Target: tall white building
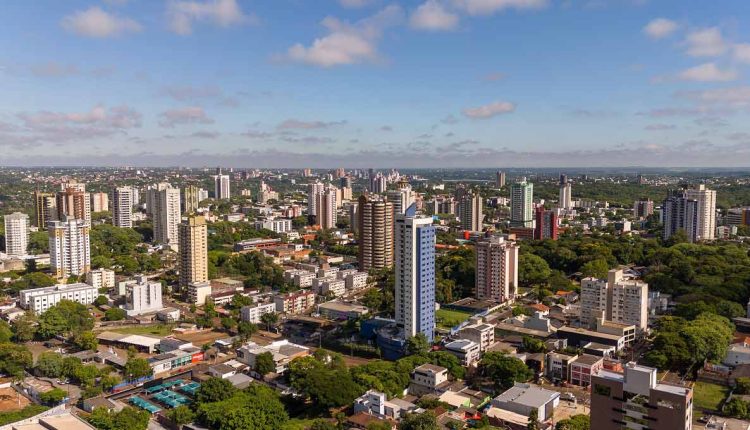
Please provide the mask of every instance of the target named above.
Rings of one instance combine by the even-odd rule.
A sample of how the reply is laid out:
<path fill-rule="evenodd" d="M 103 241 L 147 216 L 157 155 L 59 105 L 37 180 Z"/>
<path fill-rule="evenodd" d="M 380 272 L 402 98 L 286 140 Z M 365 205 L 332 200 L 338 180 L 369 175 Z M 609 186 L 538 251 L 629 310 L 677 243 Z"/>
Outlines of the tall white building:
<path fill-rule="evenodd" d="M 613 269 L 608 272 L 608 279 L 604 280 L 593 278 L 586 278 L 582 280 L 580 301 L 581 305 L 580 318 L 582 323 L 590 325 L 595 324 L 597 318 L 601 318 L 618 323 L 630 325 L 635 325 L 638 331 L 642 331 L 648 329 L 648 284 L 642 281 L 631 279 L 626 279 L 623 275 L 623 271 L 619 269 Z"/>
<path fill-rule="evenodd" d="M 460 226 L 462 230 L 475 231 L 482 231 L 484 215 L 483 214 L 483 200 L 480 194 L 475 194 L 468 192 L 461 195 L 458 200 L 458 207 Z"/>
<path fill-rule="evenodd" d="M 323 229 L 331 229 L 336 227 L 337 217 L 337 191 L 336 187 L 330 186 L 323 191 L 316 194 L 314 198 L 315 202 L 316 218 L 316 223 Z"/>
<path fill-rule="evenodd" d="M 154 193 L 154 207 L 153 218 L 154 242 L 172 246 L 176 246 L 178 242 L 178 226 L 181 221 L 181 203 L 180 190 L 168 184 L 166 184 Z"/>
<path fill-rule="evenodd" d="M 716 191 L 706 188 L 705 184 L 701 184 L 697 186 L 686 190 L 686 197 L 697 202 L 697 223 L 696 240 L 712 240 L 715 238 L 716 224 Z"/>
<path fill-rule="evenodd" d="M 419 333 L 423 333 L 431 343 L 434 339 L 435 321 L 435 252 L 436 232 L 430 217 L 417 217 L 416 212 L 416 207 L 413 203 L 404 213 L 396 216 L 395 227 L 395 319 L 397 327 L 403 330 L 404 337 L 408 339 Z"/>
<path fill-rule="evenodd" d="M 559 197 L 558 204 L 559 208 L 564 209 L 572 209 L 572 185 L 568 180 L 567 175 L 561 173 L 560 177 L 559 188 Z"/>
<path fill-rule="evenodd" d="M 526 181 L 524 177 L 521 182 L 518 182 L 511 185 L 510 193 L 511 205 L 511 225 L 518 227 L 532 227 L 534 215 L 533 210 L 533 184 Z"/>
<path fill-rule="evenodd" d="M 316 181 L 308 185 L 308 194 L 307 198 L 308 204 L 308 216 L 317 216 L 317 202 L 316 197 L 318 194 L 323 192 L 325 188 L 324 184 Z"/>
<path fill-rule="evenodd" d="M 90 201 L 91 212 L 101 212 L 109 210 L 109 198 L 107 193 L 99 192 L 97 193 L 91 193 L 90 197 L 91 203 Z"/>
<path fill-rule="evenodd" d="M 386 191 L 386 195 L 387 201 L 391 202 L 393 205 L 394 216 L 399 214 L 403 214 L 408 207 L 415 202 L 414 194 L 410 185 L 406 181 L 400 182 L 397 190 Z"/>
<path fill-rule="evenodd" d="M 501 303 L 514 300 L 517 291 L 518 281 L 519 247 L 514 241 L 506 241 L 502 236 L 493 236 L 486 240 L 478 242 L 476 246 L 476 261 L 475 294 L 477 299 L 497 302 Z"/>
<path fill-rule="evenodd" d="M 144 275 L 137 276 L 135 280 L 126 283 L 126 303 L 125 305 L 126 313 L 131 316 L 157 311 L 163 309 L 162 298 L 162 286 L 160 282 L 156 281 L 149 281 Z"/>
<path fill-rule="evenodd" d="M 97 289 L 90 285 L 83 283 L 74 283 L 72 284 L 62 284 L 41 288 L 22 290 L 19 294 L 19 303 L 23 308 L 33 310 L 38 314 L 43 313 L 51 307 L 56 305 L 62 300 L 67 300 L 72 301 L 86 305 L 93 303 L 99 294 Z"/>
<path fill-rule="evenodd" d="M 86 273 L 90 270 L 90 228 L 84 219 L 69 218 L 64 221 L 51 221 L 48 225 L 50 257 L 50 264 L 54 273 L 57 278 L 64 278 L 72 275 L 79 276 Z"/>
<path fill-rule="evenodd" d="M 27 254 L 29 231 L 29 216 L 23 213 L 15 212 L 4 217 L 5 239 L 5 253 L 11 256 L 21 256 Z"/>
<path fill-rule="evenodd" d="M 219 200 L 230 199 L 230 179 L 229 175 L 217 174 L 215 177 L 215 198 Z"/>
<path fill-rule="evenodd" d="M 132 206 L 134 205 L 133 192 L 133 187 L 116 187 L 112 193 L 112 222 L 116 227 L 125 228 L 132 228 L 133 224 L 132 219 Z"/>

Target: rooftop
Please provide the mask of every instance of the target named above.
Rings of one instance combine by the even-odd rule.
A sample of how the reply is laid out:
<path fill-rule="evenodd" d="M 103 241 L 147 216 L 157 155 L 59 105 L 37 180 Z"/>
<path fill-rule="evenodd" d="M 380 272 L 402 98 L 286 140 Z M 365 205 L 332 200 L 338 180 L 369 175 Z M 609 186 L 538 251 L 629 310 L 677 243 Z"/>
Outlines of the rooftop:
<path fill-rule="evenodd" d="M 536 408 L 540 408 L 549 402 L 560 396 L 560 393 L 548 390 L 535 385 L 529 384 L 515 383 L 515 385 L 495 398 L 492 402 L 509 403 L 514 403 Z"/>

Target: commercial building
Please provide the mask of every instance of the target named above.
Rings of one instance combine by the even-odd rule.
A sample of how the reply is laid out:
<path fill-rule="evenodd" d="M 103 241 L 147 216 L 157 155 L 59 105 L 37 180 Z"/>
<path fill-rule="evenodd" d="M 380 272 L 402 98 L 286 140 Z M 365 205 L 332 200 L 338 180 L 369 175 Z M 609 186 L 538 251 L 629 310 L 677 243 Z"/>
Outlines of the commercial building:
<path fill-rule="evenodd" d="M 602 357 L 588 354 L 583 354 L 571 363 L 570 362 L 568 377 L 568 382 L 573 385 L 584 387 L 590 387 L 592 376 L 598 374 L 601 369 L 602 371 L 604 364 L 604 358 Z"/>
<path fill-rule="evenodd" d="M 502 393 L 492 400 L 492 406 L 503 410 L 510 411 L 527 417 L 536 409 L 538 421 L 543 422 L 552 418 L 554 410 L 559 405 L 560 393 L 542 388 L 536 385 L 520 383 L 515 383 L 514 386 Z M 592 429 L 600 429 L 592 425 Z"/>
<path fill-rule="evenodd" d="M 29 215 L 19 212 L 15 212 L 4 217 L 5 251 L 9 256 L 22 256 L 27 254 L 29 231 Z"/>
<path fill-rule="evenodd" d="M 207 229 L 205 218 L 201 216 L 192 216 L 178 225 L 179 260 L 179 283 L 180 287 L 186 287 L 191 283 L 208 281 L 207 245 Z"/>
<path fill-rule="evenodd" d="M 57 219 L 62 220 L 66 217 L 70 218 L 83 219 L 90 227 L 91 223 L 91 203 L 89 193 L 85 192 L 82 184 L 75 184 L 76 186 L 66 186 L 64 183 L 65 188 L 61 191 L 57 193 L 56 197 Z"/>
<path fill-rule="evenodd" d="M 657 369 L 639 365 L 631 361 L 625 366 L 623 374 L 602 369 L 591 378 L 591 428 L 598 430 L 641 429 L 662 430 L 690 430 L 693 425 L 692 413 L 693 405 L 693 392 L 690 388 L 657 382 Z"/>
<path fill-rule="evenodd" d="M 363 194 L 359 197 L 357 214 L 358 220 L 357 224 L 359 251 L 358 257 L 360 270 L 365 271 L 391 267 L 393 263 L 394 241 L 394 210 L 391 202 L 376 198 L 372 195 Z"/>
<path fill-rule="evenodd" d="M 262 354 L 267 353 L 271 353 L 275 367 L 275 373 L 280 374 L 284 373 L 287 369 L 288 365 L 292 360 L 310 355 L 310 350 L 306 347 L 292 343 L 285 339 L 273 342 L 265 346 L 261 346 L 253 342 L 249 343 L 236 350 L 237 360 L 253 369 L 254 369 L 257 357 Z"/>
<path fill-rule="evenodd" d="M 512 184 L 510 192 L 511 204 L 511 226 L 516 227 L 533 227 L 533 211 L 532 207 L 533 201 L 533 184 L 526 181 L 524 177 L 520 182 Z"/>
<path fill-rule="evenodd" d="M 364 316 L 368 313 L 367 307 L 338 301 L 331 301 L 318 305 L 318 313 L 327 318 L 333 320 L 356 320 Z"/>
<path fill-rule="evenodd" d="M 60 284 L 48 287 L 23 290 L 19 293 L 19 303 L 22 308 L 33 310 L 39 315 L 58 303 L 62 300 L 67 300 L 72 301 L 86 305 L 93 303 L 99 294 L 97 289 L 90 285 L 83 283 L 74 283 L 72 284 Z"/>
<path fill-rule="evenodd" d="M 56 196 L 51 193 L 43 193 L 38 191 L 34 191 L 35 221 L 35 225 L 41 230 L 45 230 L 49 222 L 58 219 L 57 214 Z"/>
<path fill-rule="evenodd" d="M 559 184 L 559 192 L 558 207 L 566 210 L 572 208 L 572 185 L 568 180 L 567 175 L 561 173 Z"/>
<path fill-rule="evenodd" d="M 273 302 L 271 303 L 259 303 L 247 306 L 243 306 L 240 311 L 240 316 L 242 321 L 257 324 L 261 323 L 261 319 L 262 315 L 269 313 L 276 313 L 276 306 Z"/>
<path fill-rule="evenodd" d="M 635 325 L 639 332 L 648 329 L 648 284 L 642 281 L 624 278 L 622 269 L 613 269 L 608 272 L 608 280 L 604 280 L 593 278 L 586 278 L 581 281 L 580 308 L 580 319 L 582 323 L 593 326 L 599 318 L 617 323 Z"/>
<path fill-rule="evenodd" d="M 180 189 L 174 188 L 169 184 L 159 184 L 158 190 L 151 190 L 153 197 L 153 220 L 154 242 L 171 246 L 176 248 L 179 242 L 178 227 L 181 221 Z"/>
<path fill-rule="evenodd" d="M 274 302 L 276 307 L 276 311 L 289 314 L 295 314 L 303 312 L 307 310 L 315 305 L 315 299 L 316 295 L 311 291 L 306 291 L 293 292 L 274 296 Z"/>
<path fill-rule="evenodd" d="M 534 230 L 534 239 L 539 240 L 549 239 L 553 240 L 557 240 L 558 236 L 558 218 L 556 212 L 553 210 L 546 210 L 540 206 L 535 211 L 536 224 Z"/>
<path fill-rule="evenodd" d="M 97 212 L 103 212 L 109 210 L 109 197 L 107 193 L 100 192 L 96 193 L 90 193 L 90 201 L 91 211 L 96 213 Z"/>
<path fill-rule="evenodd" d="M 231 195 L 230 188 L 230 179 L 229 175 L 225 175 L 220 172 L 214 177 L 215 186 L 214 191 L 214 197 L 218 200 L 224 200 L 229 199 Z"/>
<path fill-rule="evenodd" d="M 585 351 L 588 344 L 597 344 L 609 347 L 607 350 L 612 349 L 616 352 L 622 349 L 626 346 L 625 337 L 611 334 L 597 332 L 592 330 L 588 330 L 583 328 L 577 328 L 564 326 L 557 329 L 556 334 L 558 338 L 567 340 L 568 345 L 575 347 L 583 347 Z"/>
<path fill-rule="evenodd" d="M 105 288 L 110 289 L 116 287 L 115 278 L 115 272 L 112 270 L 101 268 L 92 270 L 86 273 L 86 283 L 98 289 Z"/>
<path fill-rule="evenodd" d="M 162 297 L 162 286 L 160 282 L 156 281 L 150 281 L 144 276 L 137 276 L 135 280 L 126 284 L 126 302 L 125 306 L 126 312 L 129 316 L 133 316 L 158 311 L 163 308 Z"/>
<path fill-rule="evenodd" d="M 281 239 L 277 238 L 255 238 L 245 240 L 235 243 L 234 248 L 234 252 L 244 252 L 262 249 L 267 248 L 275 247 L 281 244 Z"/>
<path fill-rule="evenodd" d="M 476 243 L 476 262 L 475 293 L 476 299 L 494 301 L 500 303 L 514 300 L 518 284 L 519 246 L 513 241 L 507 241 L 501 236 L 492 236 Z"/>
<path fill-rule="evenodd" d="M 132 208 L 134 204 L 133 193 L 132 187 L 116 187 L 112 193 L 112 222 L 116 227 L 127 228 L 132 228 L 133 225 Z"/>
<path fill-rule="evenodd" d="M 458 200 L 458 210 L 460 229 L 468 231 L 482 231 L 482 225 L 484 217 L 483 210 L 483 199 L 479 193 L 475 194 L 471 192 L 467 192 L 460 196 Z"/>
<path fill-rule="evenodd" d="M 637 219 L 644 219 L 648 217 L 654 213 L 654 204 L 652 200 L 648 199 L 641 199 L 634 202 L 634 217 Z"/>
<path fill-rule="evenodd" d="M 56 278 L 65 278 L 72 275 L 79 276 L 90 270 L 90 225 L 83 219 L 68 218 L 64 221 L 51 221 L 48 225 L 50 257 L 50 265 Z"/>

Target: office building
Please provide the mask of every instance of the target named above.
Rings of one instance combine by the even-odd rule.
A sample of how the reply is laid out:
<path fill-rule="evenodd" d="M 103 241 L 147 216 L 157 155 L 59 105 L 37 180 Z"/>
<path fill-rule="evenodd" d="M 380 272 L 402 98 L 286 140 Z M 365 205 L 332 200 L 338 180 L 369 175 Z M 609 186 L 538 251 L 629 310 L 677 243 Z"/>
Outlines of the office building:
<path fill-rule="evenodd" d="M 430 217 L 417 217 L 416 212 L 416 205 L 412 204 L 405 213 L 396 216 L 395 225 L 395 316 L 396 326 L 403 331 L 405 340 L 422 332 L 431 343 L 434 339 L 435 321 L 435 247 L 436 233 Z"/>
<path fill-rule="evenodd" d="M 58 278 L 65 278 L 72 275 L 79 276 L 87 273 L 90 269 L 90 228 L 88 223 L 81 219 L 69 218 L 63 221 L 51 221 L 48 225 L 50 257 L 50 263 L 54 276 Z"/>
<path fill-rule="evenodd" d="M 230 190 L 230 179 L 229 175 L 224 175 L 219 171 L 215 177 L 215 186 L 214 197 L 218 200 L 224 200 L 229 199 L 231 195 Z"/>
<path fill-rule="evenodd" d="M 360 270 L 365 271 L 391 267 L 393 263 L 394 241 L 394 212 L 392 203 L 381 199 L 373 195 L 364 194 L 359 197 L 357 215 L 359 253 L 358 257 Z"/>
<path fill-rule="evenodd" d="M 194 185 L 189 185 L 184 188 L 182 201 L 183 203 L 183 213 L 190 214 L 195 213 L 198 209 L 201 201 L 201 197 L 200 192 L 204 191 L 198 187 Z"/>
<path fill-rule="evenodd" d="M 56 195 L 49 193 L 42 193 L 38 191 L 34 191 L 35 219 L 35 224 L 39 230 L 44 230 L 47 228 L 47 224 L 51 221 L 58 220 L 57 216 Z"/>
<path fill-rule="evenodd" d="M 654 213 L 654 204 L 652 200 L 648 199 L 643 199 L 635 201 L 634 206 L 634 217 L 637 219 L 644 219 L 648 217 Z"/>
<path fill-rule="evenodd" d="M 133 223 L 132 208 L 134 204 L 132 187 L 116 187 L 112 193 L 112 222 L 116 227 L 125 228 L 133 228 Z"/>
<path fill-rule="evenodd" d="M 696 201 L 697 211 L 697 223 L 696 240 L 712 240 L 715 238 L 716 224 L 716 191 L 708 189 L 705 184 L 701 184 L 686 190 L 686 195 L 688 199 Z"/>
<path fill-rule="evenodd" d="M 533 211 L 532 207 L 533 201 L 533 184 L 526 181 L 524 177 L 520 182 L 512 184 L 510 192 L 511 206 L 511 226 L 516 227 L 533 227 Z"/>
<path fill-rule="evenodd" d="M 19 294 L 19 303 L 22 308 L 35 311 L 38 316 L 53 306 L 57 305 L 61 300 L 67 300 L 72 301 L 86 305 L 93 303 L 99 294 L 97 289 L 90 285 L 83 283 L 74 283 L 70 284 L 60 284 L 48 287 L 22 290 Z"/>
<path fill-rule="evenodd" d="M 323 229 L 332 229 L 336 227 L 337 217 L 337 189 L 331 186 L 314 195 L 315 205 L 314 203 L 316 214 L 315 213 L 316 224 L 318 225 Z"/>
<path fill-rule="evenodd" d="M 684 386 L 661 383 L 657 381 L 657 369 L 644 366 L 631 362 L 625 365 L 623 374 L 602 369 L 591 377 L 591 408 L 590 419 L 591 429 L 604 430 L 638 429 L 663 430 L 689 430 L 693 428 L 693 389 Z"/>
<path fill-rule="evenodd" d="M 612 322 L 636 326 L 638 333 L 648 329 L 648 284 L 638 280 L 624 278 L 622 269 L 613 269 L 608 272 L 608 279 L 604 280 L 593 278 L 584 278 L 581 282 L 580 309 L 580 319 L 583 324 L 593 326 L 599 318 Z"/>
<path fill-rule="evenodd" d="M 57 193 L 56 197 L 57 219 L 62 220 L 66 217 L 70 217 L 84 220 L 90 227 L 91 223 L 91 204 L 90 195 L 82 190 L 83 184 L 73 184 L 74 186 L 67 187 L 62 191 Z"/>
<path fill-rule="evenodd" d="M 91 193 L 90 196 L 91 202 L 90 204 L 92 212 L 103 212 L 109 210 L 109 197 L 107 193 L 99 192 L 95 193 Z"/>
<path fill-rule="evenodd" d="M 173 246 L 177 245 L 178 240 L 178 226 L 181 221 L 181 215 L 180 192 L 179 188 L 174 188 L 169 184 L 160 184 L 159 189 L 152 190 L 153 196 L 153 220 L 154 242 Z"/>
<path fill-rule="evenodd" d="M 136 280 L 126 283 L 126 302 L 125 306 L 126 312 L 129 316 L 133 316 L 158 311 L 163 309 L 162 298 L 162 286 L 160 282 L 156 281 L 149 281 L 144 275 L 136 276 Z"/>
<path fill-rule="evenodd" d="M 561 173 L 559 184 L 559 194 L 558 207 L 562 209 L 572 209 L 572 185 L 568 180 L 567 175 Z"/>
<path fill-rule="evenodd" d="M 5 247 L 5 253 L 11 256 L 22 256 L 27 254 L 29 235 L 29 215 L 19 212 L 15 212 L 4 217 Z"/>
<path fill-rule="evenodd" d="M 101 268 L 90 271 L 86 273 L 86 283 L 98 289 L 104 288 L 109 289 L 115 288 L 115 272 L 112 270 Z"/>
<path fill-rule="evenodd" d="M 187 287 L 190 283 L 208 281 L 207 247 L 207 229 L 205 218 L 201 216 L 192 216 L 187 219 L 178 225 L 179 247 L 179 283 L 180 287 Z"/>
<path fill-rule="evenodd" d="M 475 295 L 477 299 L 501 303 L 514 300 L 518 284 L 519 252 L 519 247 L 514 241 L 506 241 L 502 236 L 494 236 L 476 243 L 476 260 Z"/>
<path fill-rule="evenodd" d="M 498 171 L 497 173 L 496 171 L 496 186 L 497 188 L 501 188 L 505 186 L 506 182 L 506 173 L 502 171 Z"/>
<path fill-rule="evenodd" d="M 540 206 L 535 210 L 536 220 L 534 231 L 534 239 L 541 240 L 546 239 L 557 240 L 558 236 L 558 221 L 556 212 L 552 210 L 546 210 Z"/>
<path fill-rule="evenodd" d="M 483 212 L 483 200 L 480 194 L 475 194 L 471 192 L 465 192 L 458 199 L 458 212 L 460 224 L 460 229 L 468 231 L 482 231 L 482 225 L 484 217 Z"/>

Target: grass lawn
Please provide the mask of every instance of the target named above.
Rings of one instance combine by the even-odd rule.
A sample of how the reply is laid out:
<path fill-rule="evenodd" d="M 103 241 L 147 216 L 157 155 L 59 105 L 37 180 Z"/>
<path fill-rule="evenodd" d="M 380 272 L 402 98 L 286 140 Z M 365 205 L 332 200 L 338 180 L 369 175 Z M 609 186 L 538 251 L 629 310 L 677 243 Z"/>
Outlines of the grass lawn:
<path fill-rule="evenodd" d="M 149 335 L 158 336 L 162 337 L 172 333 L 172 329 L 174 328 L 174 324 L 161 324 L 157 325 L 143 326 L 139 325 L 128 327 L 115 328 L 110 330 L 115 332 L 122 333 L 138 335 Z"/>
<path fill-rule="evenodd" d="M 459 324 L 468 319 L 471 315 L 470 313 L 448 309 L 444 309 L 440 308 L 436 313 L 437 325 L 444 328 L 450 328 Z"/>
<path fill-rule="evenodd" d="M 699 381 L 694 384 L 694 404 L 697 408 L 712 411 L 718 410 L 720 404 L 727 396 L 729 389 L 726 387 L 716 384 Z"/>

